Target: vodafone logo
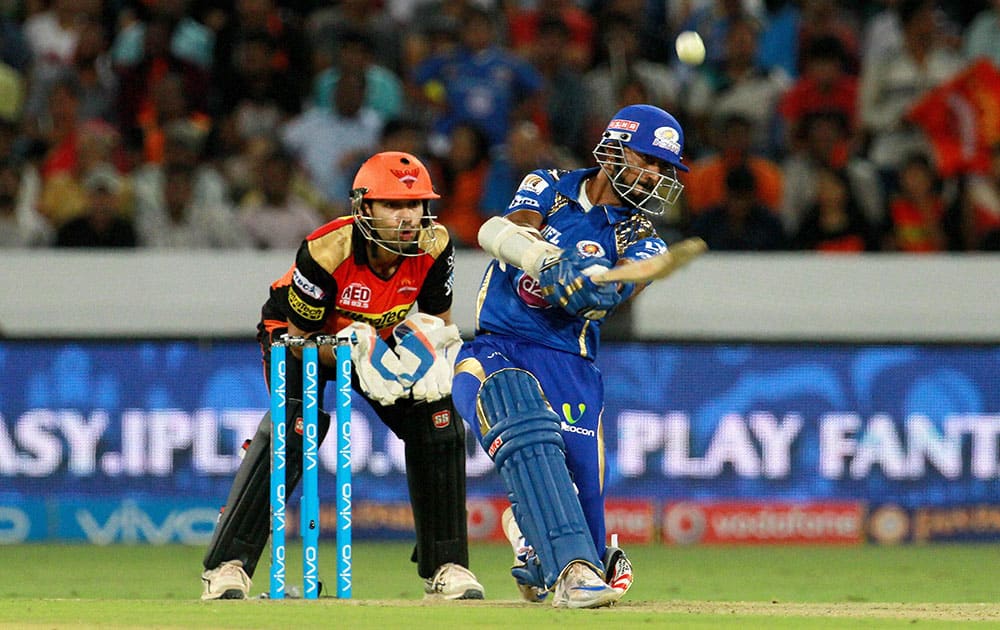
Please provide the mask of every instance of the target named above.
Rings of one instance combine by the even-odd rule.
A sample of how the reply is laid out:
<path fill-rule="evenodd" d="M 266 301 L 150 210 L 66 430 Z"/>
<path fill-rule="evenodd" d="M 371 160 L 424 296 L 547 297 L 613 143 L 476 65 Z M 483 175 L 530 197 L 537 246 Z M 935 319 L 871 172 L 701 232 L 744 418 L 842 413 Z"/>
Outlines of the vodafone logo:
<path fill-rule="evenodd" d="M 697 505 L 689 503 L 679 503 L 668 507 L 664 515 L 664 533 L 668 541 L 677 544 L 693 544 L 699 542 L 704 535 L 706 524 L 705 512 Z"/>

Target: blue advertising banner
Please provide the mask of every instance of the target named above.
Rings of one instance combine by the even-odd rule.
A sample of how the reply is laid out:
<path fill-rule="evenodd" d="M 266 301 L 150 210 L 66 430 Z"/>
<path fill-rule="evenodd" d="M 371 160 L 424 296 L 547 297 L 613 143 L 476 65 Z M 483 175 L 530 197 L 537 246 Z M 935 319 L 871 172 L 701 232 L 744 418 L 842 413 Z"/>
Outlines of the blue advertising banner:
<path fill-rule="evenodd" d="M 1000 504 L 1000 347 L 994 346 L 702 344 L 605 344 L 599 361 L 607 393 L 604 424 L 608 497 L 652 499 L 659 502 L 756 500 L 795 501 L 857 501 L 904 511 Z M 259 347 L 253 342 L 0 341 L 0 532 L 0 543 L 51 538 L 95 541 L 200 542 L 210 535 L 215 512 L 226 498 L 243 441 L 252 436 L 267 406 Z M 352 434 L 354 499 L 357 504 L 406 503 L 403 446 L 355 396 Z M 483 451 L 470 442 L 467 465 L 470 497 L 503 496 L 500 481 Z M 330 439 L 320 448 L 320 492 L 324 509 L 335 501 L 336 446 Z M 333 385 L 326 390 L 326 407 L 333 405 Z"/>

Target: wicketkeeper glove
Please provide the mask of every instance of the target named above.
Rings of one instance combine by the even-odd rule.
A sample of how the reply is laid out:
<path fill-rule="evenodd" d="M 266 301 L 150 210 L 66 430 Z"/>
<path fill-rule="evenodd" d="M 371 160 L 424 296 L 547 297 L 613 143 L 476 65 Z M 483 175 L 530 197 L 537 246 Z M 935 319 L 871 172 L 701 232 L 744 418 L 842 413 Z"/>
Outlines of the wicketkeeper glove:
<path fill-rule="evenodd" d="M 421 313 L 413 313 L 394 328 L 393 334 L 397 342 L 395 349 L 402 366 L 402 371 L 399 375 L 399 382 L 410 389 L 415 400 L 433 402 L 451 394 L 454 361 L 462 342 L 457 326 L 453 324 L 445 326 L 444 321 L 437 317 Z"/>
<path fill-rule="evenodd" d="M 607 313 L 622 301 L 622 297 L 618 292 L 614 283 L 604 285 L 595 283 L 588 277 L 611 267 L 609 261 L 604 258 L 584 257 L 574 249 L 565 251 L 554 264 L 540 271 L 539 280 L 542 295 L 549 303 L 562 308 L 574 316 L 595 320 L 605 317 Z"/>
<path fill-rule="evenodd" d="M 384 406 L 392 405 L 398 399 L 406 395 L 408 389 L 398 381 L 398 376 L 403 370 L 398 357 L 380 337 L 371 325 L 360 322 L 356 322 L 344 328 L 341 332 L 350 334 L 352 343 L 351 350 L 351 357 L 361 388 L 367 396 Z"/>

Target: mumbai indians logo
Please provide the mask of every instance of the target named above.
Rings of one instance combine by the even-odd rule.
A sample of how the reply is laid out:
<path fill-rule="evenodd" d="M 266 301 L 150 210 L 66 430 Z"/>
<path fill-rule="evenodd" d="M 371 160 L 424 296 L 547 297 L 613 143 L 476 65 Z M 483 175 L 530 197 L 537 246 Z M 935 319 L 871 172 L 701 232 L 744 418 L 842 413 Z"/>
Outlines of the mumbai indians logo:
<path fill-rule="evenodd" d="M 602 245 L 594 241 L 585 240 L 577 242 L 576 247 L 577 251 L 584 257 L 605 257 L 605 251 Z"/>
<path fill-rule="evenodd" d="M 403 183 L 410 190 L 417 181 L 420 172 L 419 169 L 411 169 L 401 170 L 391 169 L 392 174 L 396 176 L 402 184 Z"/>
<path fill-rule="evenodd" d="M 652 145 L 663 148 L 675 154 L 679 154 L 681 149 L 680 146 L 680 136 L 677 130 L 671 127 L 666 126 L 657 128 L 654 132 L 654 139 Z"/>

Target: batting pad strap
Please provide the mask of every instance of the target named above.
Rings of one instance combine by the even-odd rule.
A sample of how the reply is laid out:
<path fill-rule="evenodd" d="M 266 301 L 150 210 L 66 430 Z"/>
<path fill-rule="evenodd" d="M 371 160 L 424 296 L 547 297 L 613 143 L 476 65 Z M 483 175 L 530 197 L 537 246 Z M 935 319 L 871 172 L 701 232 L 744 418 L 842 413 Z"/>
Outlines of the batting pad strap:
<path fill-rule="evenodd" d="M 567 466 L 559 419 L 547 404 L 537 381 L 531 374 L 521 370 L 509 369 L 496 372 L 486 379 L 480 391 L 479 406 L 492 427 L 483 437 L 483 445 L 493 459 L 508 492 L 517 522 L 528 544 L 533 546 L 541 562 L 546 587 L 553 586 L 564 567 L 574 561 L 583 561 L 597 567 L 602 566 Z"/>

